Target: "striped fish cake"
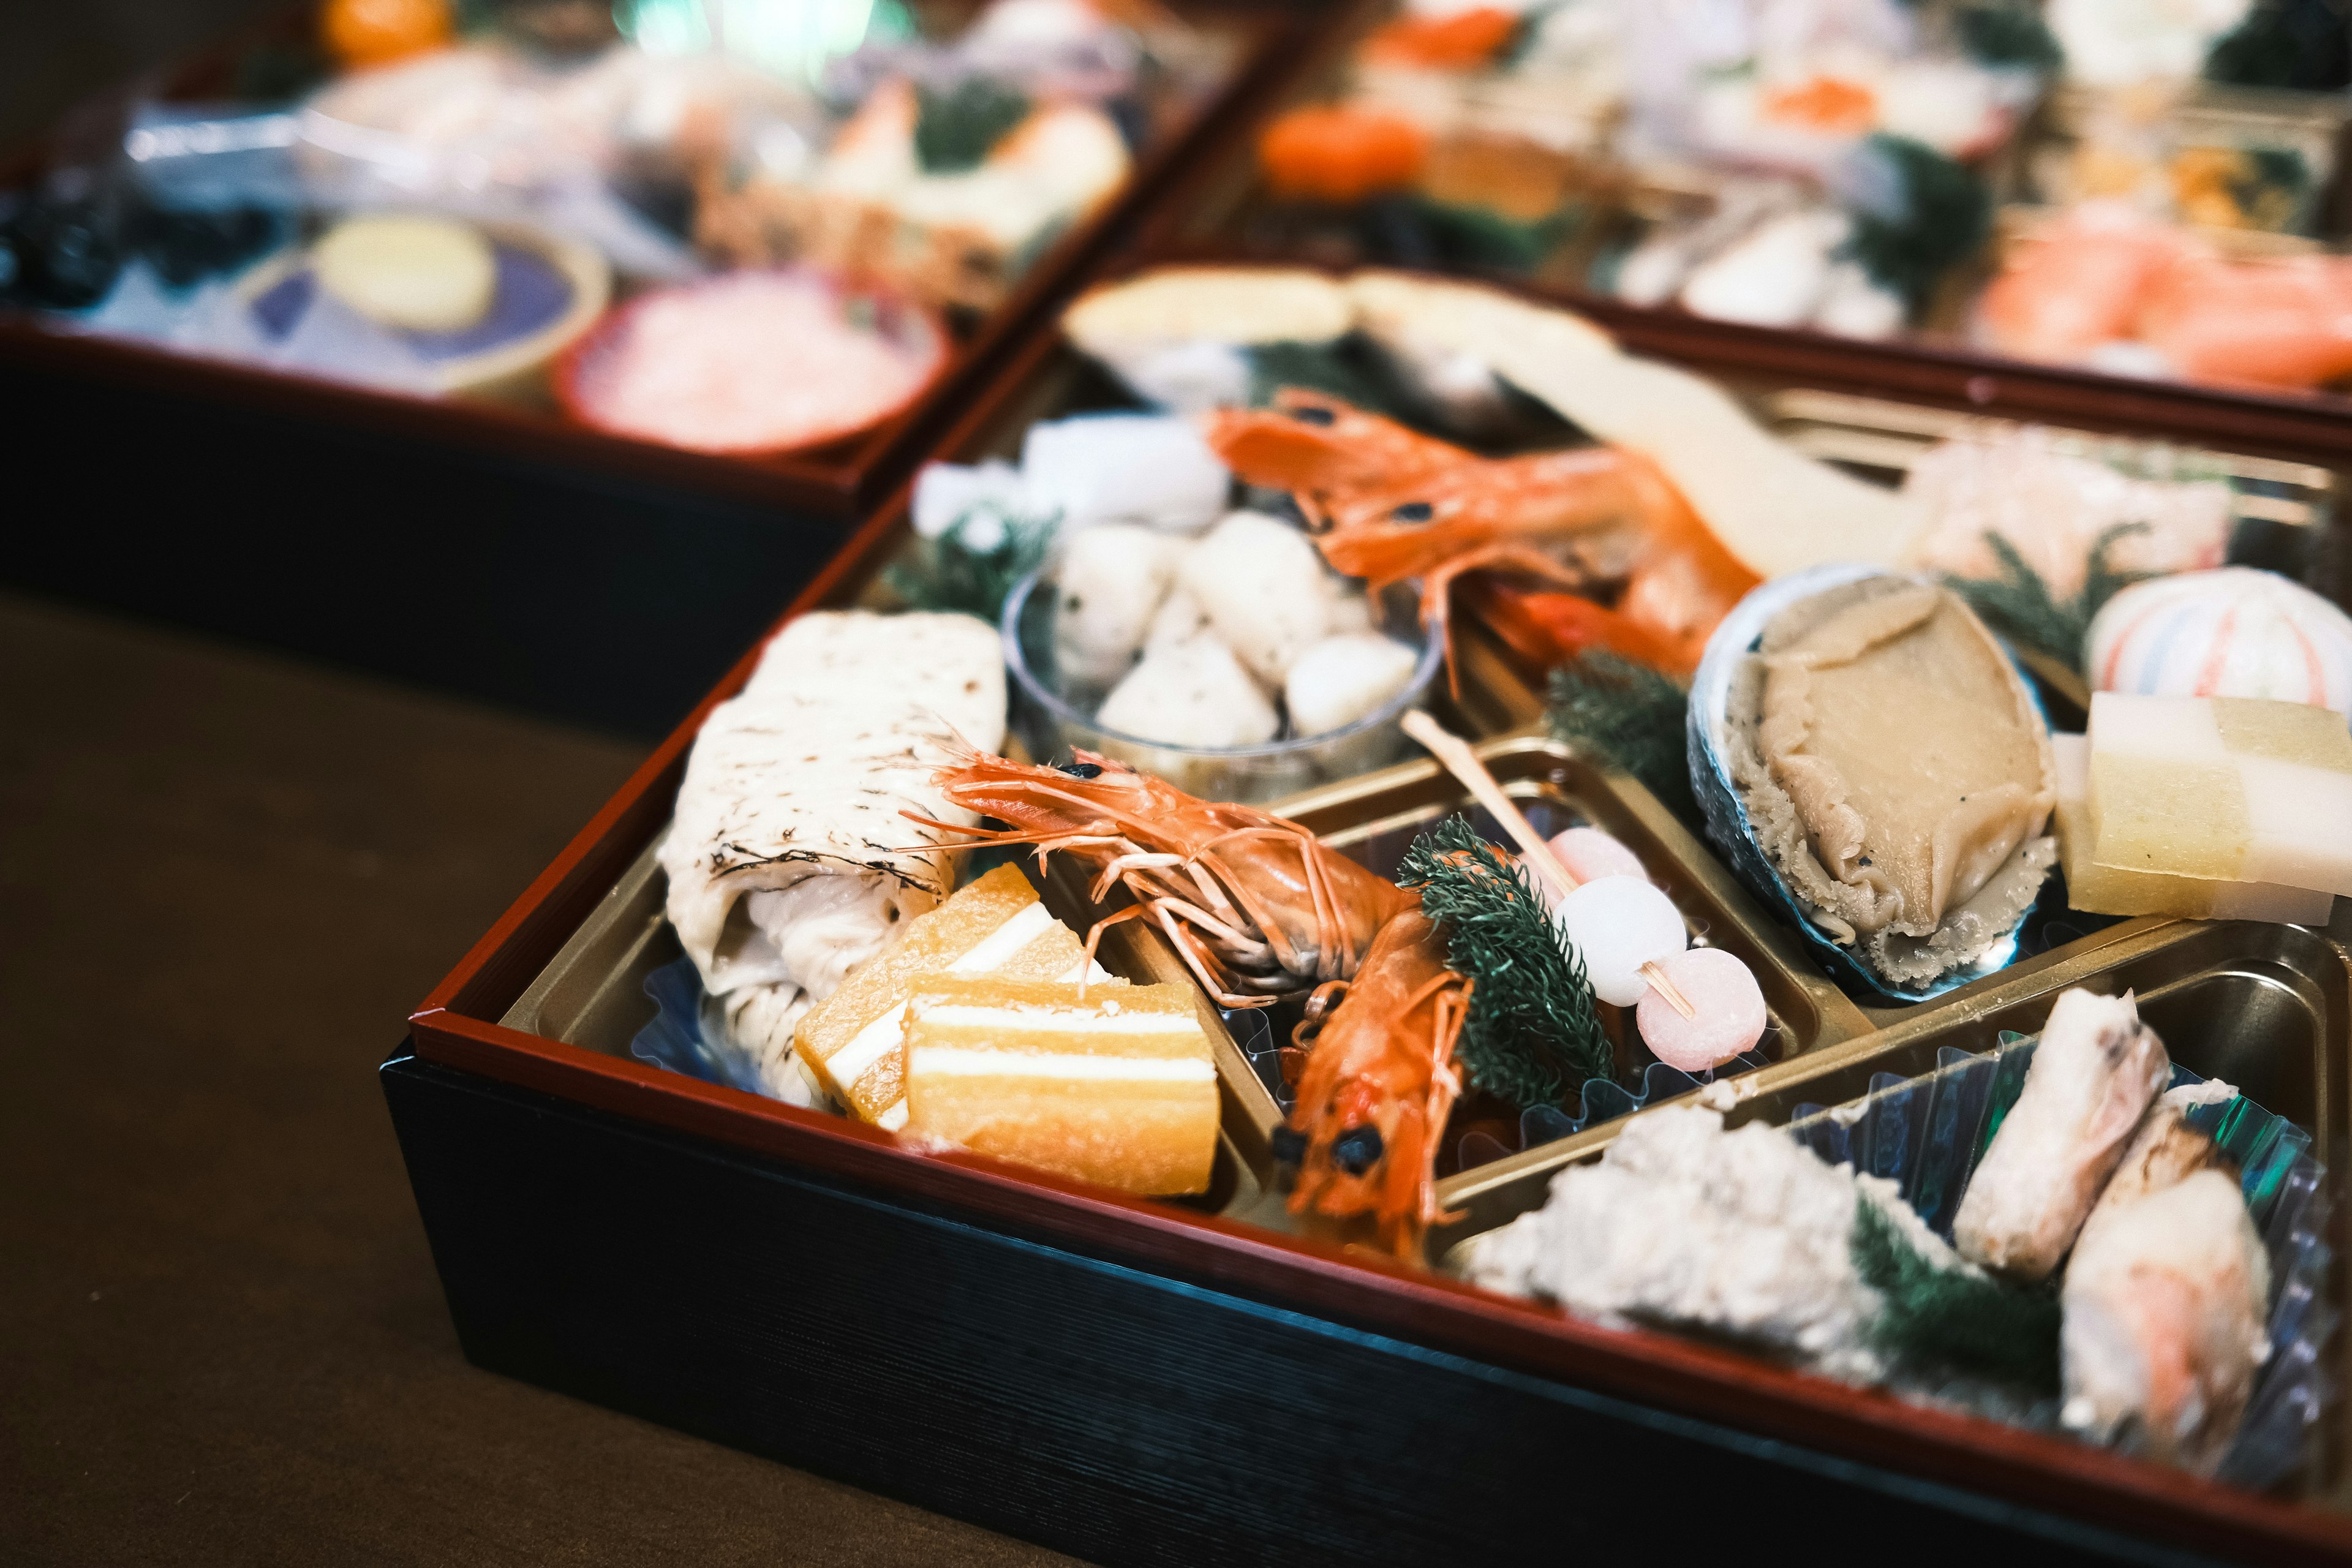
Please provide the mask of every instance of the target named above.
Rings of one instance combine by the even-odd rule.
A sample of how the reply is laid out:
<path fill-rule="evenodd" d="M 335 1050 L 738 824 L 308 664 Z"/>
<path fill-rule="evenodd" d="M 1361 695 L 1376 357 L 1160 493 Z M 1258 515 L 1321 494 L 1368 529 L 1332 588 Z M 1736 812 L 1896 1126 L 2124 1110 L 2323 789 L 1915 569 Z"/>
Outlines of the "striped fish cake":
<path fill-rule="evenodd" d="M 1216 1143 L 1220 1100 L 1211 1048 L 1192 987 L 1176 984 L 1088 989 L 1083 1000 L 1076 984 L 942 977 L 919 984 L 908 1004 L 906 1088 L 909 1131 L 1056 1173 L 1146 1195 L 1200 1193 L 1208 1187 Z"/>
<path fill-rule="evenodd" d="M 830 1095 L 865 1121 L 894 1131 L 904 1125 L 902 1024 L 907 997 L 919 982 L 936 975 L 999 975 L 1014 979 L 1077 981 L 1085 962 L 1082 942 L 1046 910 L 1031 884 L 1014 865 L 1000 866 L 953 894 L 941 906 L 912 920 L 898 942 L 852 973 L 839 990 L 799 1021 L 793 1047 Z M 1124 985 L 1097 969 L 1093 984 Z"/>

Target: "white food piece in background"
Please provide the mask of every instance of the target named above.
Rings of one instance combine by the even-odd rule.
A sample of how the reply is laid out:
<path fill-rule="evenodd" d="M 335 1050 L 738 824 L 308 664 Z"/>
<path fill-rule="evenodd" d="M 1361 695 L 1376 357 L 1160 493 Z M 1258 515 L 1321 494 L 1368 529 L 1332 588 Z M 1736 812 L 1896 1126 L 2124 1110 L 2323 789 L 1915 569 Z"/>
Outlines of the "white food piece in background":
<path fill-rule="evenodd" d="M 1972 62 L 1923 58 L 1895 62 L 1879 90 L 1881 132 L 1919 142 L 1948 156 L 1963 159 L 1982 149 L 1987 139 L 2000 137 L 2006 126 L 2011 99 L 2017 90 L 2011 74 L 1987 70 Z"/>
<path fill-rule="evenodd" d="M 1189 641 L 1207 631 L 1209 625 L 1208 616 L 1189 590 L 1178 585 L 1171 591 L 1152 616 L 1145 635 L 1143 647 L 1147 652 L 1167 646 Z"/>
<path fill-rule="evenodd" d="M 311 265 L 320 289 L 371 320 L 397 330 L 448 332 L 474 323 L 487 312 L 496 290 L 495 249 L 478 229 L 457 221 L 423 216 L 383 215 L 352 218 L 332 228 L 313 248 Z"/>
<path fill-rule="evenodd" d="M 1845 237 L 1851 226 L 1842 214 L 1815 210 L 1787 214 L 1771 219 L 1697 267 L 1681 289 L 1680 301 L 1694 312 L 1712 319 L 1775 327 L 1795 326 L 1807 321 L 1821 303 L 1830 280 L 1830 253 Z"/>
<path fill-rule="evenodd" d="M 1157 647 L 1147 654 L 1108 695 L 1096 717 L 1102 726 L 1127 735 L 1175 746 L 1231 747 L 1260 744 L 1276 738 L 1280 720 L 1269 700 L 1221 639 L 1205 635 L 1183 643 Z"/>
<path fill-rule="evenodd" d="M 1328 627 L 1334 636 L 1374 631 L 1375 622 L 1369 599 L 1361 592 L 1342 592 L 1332 601 Z"/>
<path fill-rule="evenodd" d="M 1207 340 L 1171 343 L 1113 344 L 1096 351 L 1096 356 L 1139 396 L 1150 403 L 1180 414 L 1202 413 L 1219 407 L 1243 405 L 1248 403 L 1254 369 L 1246 352 L 1234 344 Z"/>
<path fill-rule="evenodd" d="M 1685 951 L 1688 937 L 1681 916 L 1668 897 L 1643 878 L 1614 875 L 1583 884 L 1560 900 L 1552 913 L 1559 933 L 1580 954 L 1595 995 L 1617 1006 L 1637 1005 L 1651 985 L 1641 968 Z"/>
<path fill-rule="evenodd" d="M 2045 17 L 2063 50 L 2069 80 L 2095 87 L 2123 87 L 2148 81 L 2185 81 L 2197 76 L 2212 44 L 2237 26 L 2249 9 L 2248 0 L 2051 0 Z"/>
<path fill-rule="evenodd" d="M 1821 330 L 1846 337 L 1874 341 L 1890 338 L 1902 329 L 1908 312 L 1902 297 L 1876 283 L 1860 265 L 1844 260 L 1832 266 L 1822 300 L 1813 314 L 1812 324 Z"/>
<path fill-rule="evenodd" d="M 1146 346 L 1211 341 L 1241 344 L 1277 342 L 1327 342 L 1345 335 L 1355 323 L 1355 311 L 1345 286 L 1312 269 L 1291 268 L 1160 268 L 1143 277 L 1091 289 L 1064 313 L 1065 332 L 1086 353 L 1106 359 Z"/>
<path fill-rule="evenodd" d="M 1188 419 L 1171 416 L 1110 413 L 1034 424 L 1024 440 L 1022 465 L 1032 505 L 1042 511 L 1059 511 L 1066 531 L 1111 521 L 1140 522 L 1180 533 L 1195 531 L 1215 520 L 1225 509 L 1232 476 Z"/>
<path fill-rule="evenodd" d="M 1228 514 L 1181 560 L 1177 580 L 1202 605 L 1216 631 L 1252 674 L 1271 688 L 1278 688 L 1296 658 L 1329 630 L 1334 590 L 1314 545 L 1303 532 L 1274 517 L 1241 510 Z"/>
<path fill-rule="evenodd" d="M 1303 738 L 1338 731 L 1373 713 L 1410 685 L 1420 657 L 1412 647 L 1376 634 L 1360 633 L 1327 637 L 1308 647 L 1291 665 L 1283 687 L 1294 733 Z"/>
<path fill-rule="evenodd" d="M 1025 481 L 1020 471 L 1008 461 L 997 458 L 977 465 L 936 462 L 926 465 L 917 477 L 910 518 L 918 536 L 936 540 L 972 510 L 987 505 L 1015 515 L 1026 510 Z M 978 548 L 988 548 L 978 540 L 970 540 Z"/>
<path fill-rule="evenodd" d="M 1052 583 L 1055 595 L 1054 637 L 1057 665 L 1064 680 L 1100 688 L 1114 684 L 1127 673 L 1145 642 L 1147 631 L 1168 592 L 1181 542 L 1138 524 L 1104 524 L 1066 536 Z"/>
<path fill-rule="evenodd" d="M 1661 305 L 1672 298 L 1689 275 L 1691 254 L 1680 233 L 1662 233 L 1643 241 L 1623 258 L 1617 269 L 1613 289 L 1616 297 L 1631 304 L 1646 307 Z"/>

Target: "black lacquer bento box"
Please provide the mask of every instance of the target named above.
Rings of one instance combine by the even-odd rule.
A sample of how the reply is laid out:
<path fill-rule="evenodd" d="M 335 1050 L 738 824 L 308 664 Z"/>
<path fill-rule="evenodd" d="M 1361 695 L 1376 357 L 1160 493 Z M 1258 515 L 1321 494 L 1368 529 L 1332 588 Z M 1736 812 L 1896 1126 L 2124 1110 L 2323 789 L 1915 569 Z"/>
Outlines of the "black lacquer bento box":
<path fill-rule="evenodd" d="M 383 1080 L 459 1337 L 476 1363 L 1105 1563 L 1522 1561 L 1586 1552 L 1747 1552 L 2195 1561 L 2340 1561 L 2352 1546 L 2337 1498 L 2348 1446 L 2340 1399 L 2299 1428 L 2294 1461 L 2266 1490 L 2213 1483 L 2057 1436 L 1815 1378 L 1699 1340 L 1605 1328 L 1284 1224 L 1271 1148 L 1278 1088 L 1243 1027 L 1213 1038 L 1222 1114 L 1215 1176 L 1200 1199 L 1138 1200 L 961 1152 L 925 1152 L 877 1131 L 651 1066 L 630 1047 L 656 1008 L 645 979 L 677 956 L 652 856 L 702 719 L 750 676 L 747 656 L 417 1009 Z M 1988 1054 L 2041 1028 L 2063 988 L 2132 989 L 2185 1069 L 2228 1079 L 2305 1131 L 2327 1168 L 2344 1167 L 2352 1028 L 2352 922 L 2326 930 L 2137 918 L 2074 935 L 1927 1005 L 1889 1008 L 1847 995 L 1652 795 L 1541 733 L 1538 705 L 1500 649 L 1471 637 L 1452 724 L 1477 734 L 1488 769 L 1540 828 L 1591 822 L 1633 846 L 1686 920 L 1750 965 L 1770 1012 L 1766 1061 L 1735 1079 L 1730 1120 L 1782 1124 Z M 1621 1101 L 1526 1147 L 1441 1158 L 1437 1198 L 1461 1217 L 1431 1237 L 1430 1258 L 1538 1205 L 1554 1172 L 1605 1150 L 1637 1101 Z M 1465 793 L 1428 761 L 1320 785 L 1280 805 L 1338 849 L 1384 870 L 1414 828 L 1465 806 Z M 1029 421 L 1111 395 L 1066 349 L 1034 342 L 940 449 L 965 461 L 1010 450 Z M 861 527 L 790 612 L 868 602 L 909 531 L 905 496 Z M 1157 934 L 1130 922 L 1105 934 L 1105 962 L 1139 982 L 1184 974 Z M 2320 1334 L 2318 1378 L 2344 1386 L 2343 1337 Z M 2320 1294 L 2340 1304 L 2343 1281 L 2322 1247 Z M 1057 875 L 1043 892 L 1069 919 L 1076 890 Z M 1689 1090 L 1650 1076 L 1653 1102 Z"/>
<path fill-rule="evenodd" d="M 1188 165 L 1226 158 L 1290 79 L 1323 50 L 1346 5 L 1219 6 L 1174 7 L 1209 48 L 1197 89 L 1171 98 L 1117 195 L 1042 248 L 987 308 L 957 312 L 942 371 L 903 411 L 830 445 L 770 456 L 716 456 L 617 436 L 562 417 L 547 386 L 503 384 L 494 395 L 426 398 L 42 325 L 32 310 L 0 304 L 0 405 L 6 412 L 13 487 L 28 503 L 0 577 L 12 585 L 275 646 L 646 739 L 658 736 L 840 544 L 848 524 L 896 485 L 1003 358 Z M 306 4 L 163 77 L 130 82 L 81 106 L 0 167 L 1 226 L 26 198 L 109 164 L 139 119 L 254 96 L 318 56 L 319 8 Z"/>

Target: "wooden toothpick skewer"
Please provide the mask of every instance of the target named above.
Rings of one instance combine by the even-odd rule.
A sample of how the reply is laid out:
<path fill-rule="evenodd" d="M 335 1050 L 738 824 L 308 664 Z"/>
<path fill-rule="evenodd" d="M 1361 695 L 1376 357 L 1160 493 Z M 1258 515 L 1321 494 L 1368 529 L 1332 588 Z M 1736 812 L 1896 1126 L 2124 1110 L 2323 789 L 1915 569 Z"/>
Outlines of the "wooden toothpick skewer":
<path fill-rule="evenodd" d="M 1459 781 L 1516 841 L 1540 879 L 1549 883 L 1558 896 L 1564 897 L 1580 886 L 1548 841 L 1539 835 L 1465 741 L 1449 732 L 1423 710 L 1410 710 L 1400 721 L 1404 732 L 1423 745 Z M 1696 1016 L 1696 1007 L 1674 986 L 1657 962 L 1643 964 L 1639 972 L 1672 1007 L 1685 1019 Z"/>

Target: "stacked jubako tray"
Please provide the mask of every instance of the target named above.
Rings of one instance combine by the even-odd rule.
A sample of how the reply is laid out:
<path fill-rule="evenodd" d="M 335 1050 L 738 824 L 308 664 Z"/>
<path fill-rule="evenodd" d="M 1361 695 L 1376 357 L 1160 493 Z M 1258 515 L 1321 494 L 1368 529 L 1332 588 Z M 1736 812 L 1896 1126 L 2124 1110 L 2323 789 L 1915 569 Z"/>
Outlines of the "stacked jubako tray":
<path fill-rule="evenodd" d="M 1243 1037 L 1216 1043 L 1224 1115 L 1217 1182 L 1188 1204 L 1135 1200 L 800 1110 L 635 1061 L 627 1045 L 652 1011 L 642 980 L 671 954 L 651 857 L 701 717 L 748 675 L 747 658 L 413 1016 L 412 1044 L 385 1065 L 385 1086 L 462 1341 L 478 1362 L 1108 1562 L 1425 1561 L 1557 1552 L 1565 1531 L 1638 1529 L 1644 1550 L 1686 1551 L 1905 1530 L 1975 1552 L 2067 1545 L 2320 1561 L 2352 1548 L 2352 1521 L 2330 1510 L 2342 1406 L 2294 1489 L 2257 1497 L 2066 1440 L 1801 1375 L 1730 1350 L 1655 1333 L 1612 1331 L 1481 1291 L 1295 1224 L 1267 1152 L 1278 1093 Z M 1773 1026 L 1765 1065 L 1727 1079 L 1739 1117 L 1776 1116 L 1864 1093 L 1875 1074 L 1928 1071 L 1942 1046 L 1986 1049 L 2001 1029 L 2035 1030 L 2063 986 L 2138 987 L 2185 1064 L 2233 1080 L 2331 1145 L 2347 1125 L 2341 1073 L 2352 987 L 2345 932 L 2133 921 L 2089 934 L 1916 1009 L 1868 1009 L 1835 989 L 1703 846 L 1639 787 L 1525 730 L 1485 742 L 1487 763 L 1549 827 L 1589 820 L 1628 842 L 1706 941 L 1735 950 L 1759 974 Z M 1285 808 L 1342 850 L 1384 868 L 1413 830 L 1465 805 L 1461 790 L 1424 761 L 1324 789 Z M 1433 1240 L 1433 1256 L 1536 1205 L 1559 1165 L 1596 1155 L 1625 1121 L 1606 1113 L 1575 1133 L 1495 1159 L 1454 1142 L 1438 1194 L 1465 1216 Z M 961 459 L 1007 450 L 1028 422 L 1085 401 L 1088 382 L 1059 349 L 1041 342 L 943 450 Z M 897 509 L 877 515 L 801 597 L 798 609 L 858 602 L 907 535 Z M 1532 716 L 1499 659 L 1472 666 L 1456 723 L 1491 732 Z M 1178 973 L 1159 938 L 1124 926 L 1110 962 L 1137 979 Z M 1084 919 L 1071 884 L 1045 889 L 1065 916 Z M 1573 1474 L 1593 1506 L 1564 1506 L 1560 1477 Z"/>
<path fill-rule="evenodd" d="M 708 455 L 604 435 L 536 407 L 386 394 L 47 328 L 0 310 L 0 385 L 18 491 L 70 499 L 55 513 L 23 509 L 0 583 L 287 648 L 651 740 L 710 684 L 839 543 L 848 524 L 894 487 L 1018 343 L 1191 165 L 1229 159 L 1298 71 L 1313 65 L 1352 0 L 1269 7 L 1202 3 L 1172 9 L 1230 43 L 1225 72 L 1143 150 L 1129 184 L 1103 211 L 1057 239 L 951 353 L 940 377 L 903 414 L 831 447 L 761 459 Z M 116 142 L 142 80 L 83 106 L 49 138 L 0 164 L 0 190 L 24 185 L 52 162 Z M 230 98 L 233 54 L 227 47 L 175 72 L 164 96 L 207 102 Z M 284 26 L 307 40 L 316 25 L 307 9 Z"/>
<path fill-rule="evenodd" d="M 1821 391 L 1895 396 L 1924 405 L 2227 446 L 2236 451 L 2336 464 L 2352 454 L 2352 400 L 2336 392 L 2301 394 L 2168 380 L 2028 361 L 1970 346 L 1954 331 L 1875 342 L 1800 328 L 1763 327 L 1699 317 L 1674 305 L 1636 307 L 1586 289 L 1549 268 L 1532 275 L 1487 272 L 1480 275 L 1573 308 L 1610 331 L 1626 348 L 1733 376 L 1754 375 Z M 1254 154 L 1193 163 L 1181 186 L 1153 215 L 1139 235 L 1137 254 L 1151 262 L 1379 265 L 1379 258 L 1345 256 L 1251 234 L 1251 220 L 1270 200 Z M 1298 78 L 1295 102 L 1327 99 L 1339 81 L 1344 51 L 1333 50 L 1325 69 Z M 2328 201 L 2340 206 L 2352 184 L 2352 163 L 2339 158 Z"/>

